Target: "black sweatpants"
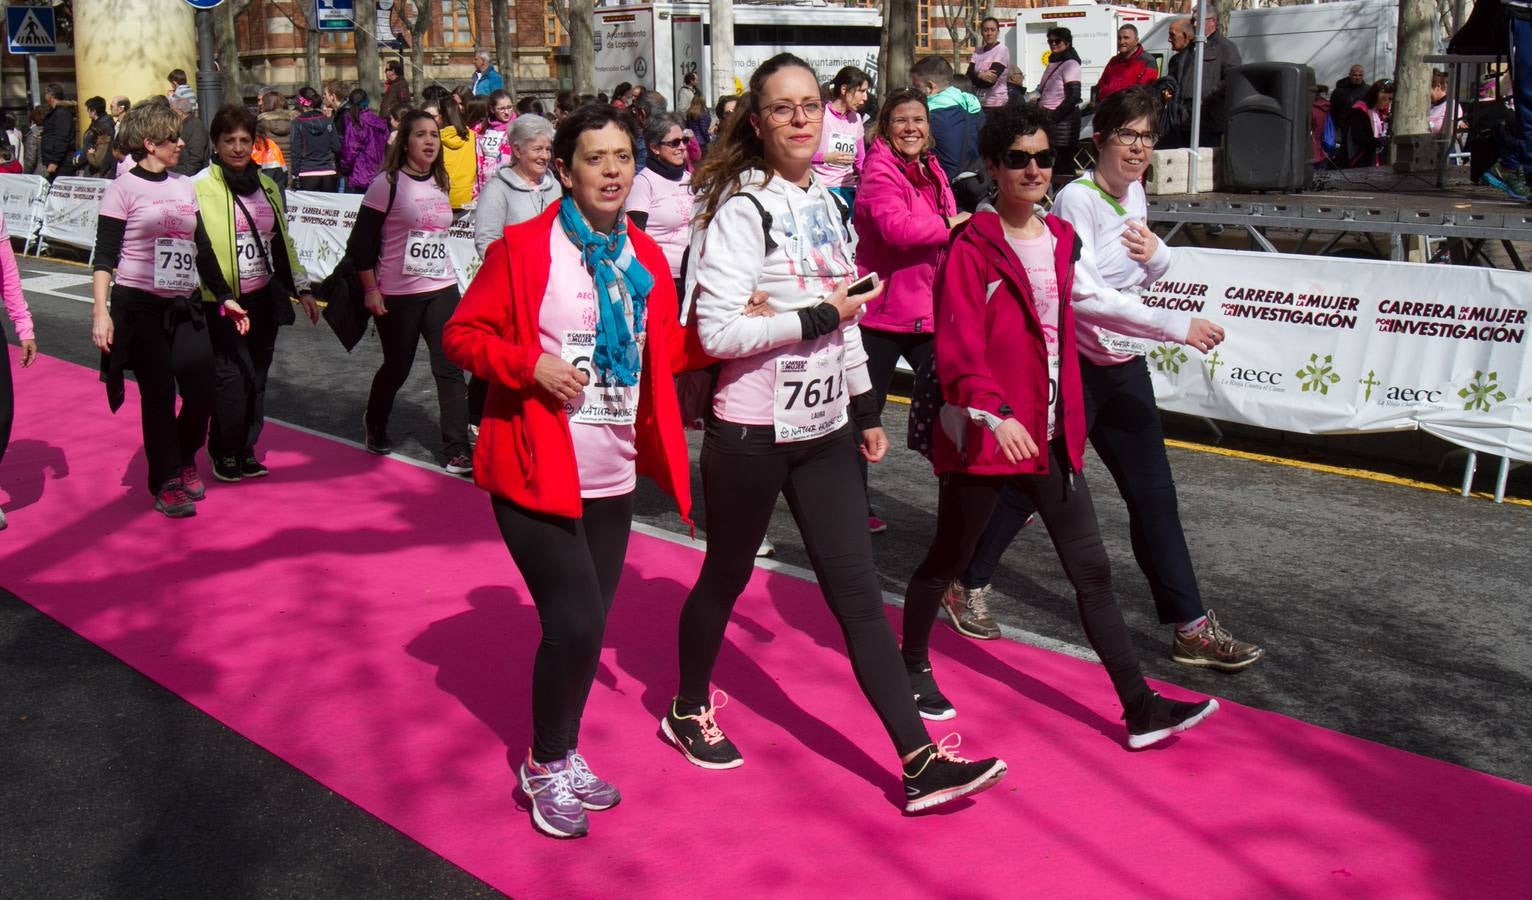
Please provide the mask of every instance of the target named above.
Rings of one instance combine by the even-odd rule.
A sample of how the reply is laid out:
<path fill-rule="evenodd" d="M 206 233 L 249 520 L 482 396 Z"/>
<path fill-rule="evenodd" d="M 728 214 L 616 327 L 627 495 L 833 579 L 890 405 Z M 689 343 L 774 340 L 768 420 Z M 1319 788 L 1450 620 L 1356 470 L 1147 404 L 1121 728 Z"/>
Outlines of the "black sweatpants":
<path fill-rule="evenodd" d="M 883 411 L 898 361 L 902 356 L 916 372 L 934 355 L 934 336 L 931 332 L 907 333 L 886 331 L 862 326 L 861 331 L 862 341 L 868 355 L 868 369 L 880 417 Z M 858 453 L 857 457 L 864 487 L 868 485 L 869 466 L 865 458 Z"/>
<path fill-rule="evenodd" d="M 913 693 L 885 612 L 864 515 L 866 497 L 856 473 L 855 429 L 850 425 L 816 440 L 776 445 L 771 426 L 746 426 L 715 419 L 708 424 L 700 457 L 708 542 L 701 573 L 684 606 L 679 623 L 680 702 L 691 707 L 706 705 L 714 666 L 733 607 L 753 572 L 756 551 L 765 535 L 779 493 L 784 495 L 801 533 L 820 587 L 842 630 L 856 679 L 902 756 L 931 743 L 913 702 Z"/>
<path fill-rule="evenodd" d="M 493 511 L 503 538 L 531 594 L 543 633 L 534 660 L 532 676 L 533 760 L 541 764 L 561 759 L 577 747 L 582 716 L 598 667 L 605 626 L 623 568 L 631 526 L 633 502 L 631 493 L 616 497 L 584 500 L 582 518 L 576 519 L 534 512 L 498 497 L 492 497 Z"/>
<path fill-rule="evenodd" d="M 459 301 L 459 289 L 454 285 L 441 290 L 418 294 L 385 297 L 386 315 L 374 318 L 385 360 L 373 379 L 366 413 L 368 426 L 376 432 L 385 432 L 396 395 L 408 379 L 414 361 L 419 340 L 424 337 L 429 351 L 432 373 L 436 384 L 444 455 L 448 458 L 468 452 L 468 409 L 467 390 L 462 370 L 448 358 L 443 349 L 443 328 L 456 309 Z"/>
<path fill-rule="evenodd" d="M 338 191 L 339 183 L 339 177 L 335 175 L 300 175 L 294 181 L 294 189 L 301 191 L 312 191 L 333 193 Z"/>
<path fill-rule="evenodd" d="M 1091 497 L 1083 475 L 1075 475 L 1071 488 L 1067 453 L 1054 444 L 1047 475 L 1000 477 L 950 473 L 942 476 L 939 490 L 936 534 L 926 556 L 908 583 L 905 601 L 903 655 L 910 664 L 929 662 L 929 640 L 943 593 L 971 557 L 1004 485 L 1012 486 L 1030 501 L 1047 527 L 1062 566 L 1075 589 L 1079 614 L 1089 643 L 1101 659 L 1125 709 L 1134 709 L 1148 690 L 1128 630 L 1112 590 L 1109 561 L 1101 537 Z"/>
<path fill-rule="evenodd" d="M 250 330 L 244 335 L 239 335 L 232 320 L 222 316 L 209 316 L 209 324 L 214 356 L 216 396 L 208 445 L 210 455 L 216 458 L 231 456 L 241 459 L 252 455 L 264 425 L 264 400 L 278 332 L 274 309 L 277 300 L 269 287 L 243 297 L 239 301 L 249 314 Z"/>
<path fill-rule="evenodd" d="M 127 348 L 128 367 L 135 373 L 141 399 L 141 416 L 150 492 L 155 494 L 166 481 L 178 477 L 182 468 L 193 465 L 197 453 L 206 441 L 215 398 L 215 379 L 212 346 L 205 317 L 189 312 L 187 301 L 160 300 L 136 291 L 113 289 L 111 311 L 117 341 L 127 334 L 130 344 Z M 178 393 L 182 402 L 179 413 L 175 405 Z M 215 308 L 208 315 L 217 315 Z"/>
<path fill-rule="evenodd" d="M 8 445 L 14 421 L 14 400 L 13 377 L 11 370 L 10 347 L 5 338 L 4 328 L 0 328 L 0 349 L 4 349 L 4 356 L 0 360 L 0 460 L 2 462 Z"/>
<path fill-rule="evenodd" d="M 1137 563 L 1147 579 L 1161 624 L 1178 624 L 1196 620 L 1206 613 L 1179 515 L 1177 494 L 1166 450 L 1163 430 L 1146 361 L 1141 357 L 1119 365 L 1099 366 L 1081 357 L 1081 365 L 1087 426 L 1091 443 L 1112 476 L 1128 509 L 1131 544 Z M 1024 524 L 1031 507 L 1026 495 L 1009 484 L 961 581 L 970 589 L 988 584 L 1004 552 Z"/>

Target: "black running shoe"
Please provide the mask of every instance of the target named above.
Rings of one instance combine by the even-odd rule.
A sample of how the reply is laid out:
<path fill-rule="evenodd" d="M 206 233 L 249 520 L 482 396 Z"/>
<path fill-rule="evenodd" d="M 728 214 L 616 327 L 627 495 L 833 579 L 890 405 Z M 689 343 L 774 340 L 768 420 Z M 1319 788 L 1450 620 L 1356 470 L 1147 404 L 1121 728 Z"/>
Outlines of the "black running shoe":
<path fill-rule="evenodd" d="M 365 414 L 363 419 L 364 445 L 367 451 L 376 455 L 389 455 L 392 451 L 392 444 L 384 429 L 375 430 L 368 423 Z"/>
<path fill-rule="evenodd" d="M 926 663 L 907 667 L 907 669 L 918 711 L 923 718 L 938 721 L 952 719 L 956 714 L 955 709 L 937 687 L 930 664 Z"/>
<path fill-rule="evenodd" d="M 970 761 L 957 756 L 955 751 L 961 740 L 956 734 L 950 734 L 938 744 L 932 744 L 921 750 L 918 756 L 903 766 L 903 781 L 906 799 L 905 812 L 912 813 L 923 811 L 966 795 L 982 792 L 995 785 L 1007 773 L 1006 763 L 998 758 Z"/>
<path fill-rule="evenodd" d="M 1130 749 L 1146 748 L 1175 734 L 1194 727 L 1220 708 L 1215 698 L 1195 703 L 1169 700 L 1151 691 L 1147 698 L 1136 711 L 1123 714 L 1128 726 Z"/>
<path fill-rule="evenodd" d="M 723 691 L 715 690 L 710 700 L 711 705 L 698 714 L 680 716 L 675 699 L 666 716 L 659 721 L 662 738 L 679 749 L 688 760 L 697 766 L 710 769 L 730 769 L 742 765 L 743 759 L 735 746 L 730 742 L 714 719 L 716 711 L 727 704 L 728 698 Z"/>
<path fill-rule="evenodd" d="M 262 464 L 253 454 L 244 457 L 240 463 L 240 471 L 244 478 L 257 478 L 269 475 L 269 469 Z"/>
<path fill-rule="evenodd" d="M 240 464 L 237 458 L 233 456 L 227 456 L 215 457 L 210 455 L 212 474 L 218 481 L 232 483 L 239 482 L 243 476 Z"/>

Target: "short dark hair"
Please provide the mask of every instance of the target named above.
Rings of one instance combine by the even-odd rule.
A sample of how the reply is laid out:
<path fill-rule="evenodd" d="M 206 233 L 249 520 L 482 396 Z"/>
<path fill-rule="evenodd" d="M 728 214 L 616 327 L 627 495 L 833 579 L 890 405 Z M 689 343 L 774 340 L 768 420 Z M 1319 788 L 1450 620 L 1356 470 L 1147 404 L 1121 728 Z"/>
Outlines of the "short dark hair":
<path fill-rule="evenodd" d="M 1376 109 L 1382 95 L 1386 94 L 1392 96 L 1394 92 L 1394 82 L 1389 79 L 1380 79 L 1372 84 L 1364 95 L 1363 101 L 1368 108 Z"/>
<path fill-rule="evenodd" d="M 1056 26 L 1048 29 L 1046 33 L 1046 39 L 1049 41 L 1060 40 L 1072 47 L 1072 32 L 1067 27 Z"/>
<path fill-rule="evenodd" d="M 986 120 L 979 134 L 979 148 L 981 157 L 987 161 L 998 164 L 1002 155 L 1009 150 L 1017 138 L 1037 133 L 1045 135 L 1051 144 L 1050 128 L 1053 122 L 1052 116 L 1035 102 L 1022 105 L 1010 105 L 994 108 L 986 114 Z"/>
<path fill-rule="evenodd" d="M 215 143 L 222 135 L 241 130 L 246 131 L 253 140 L 257 136 L 258 128 L 258 118 L 243 105 L 231 103 L 220 108 L 214 115 L 209 126 L 209 136 Z"/>
<path fill-rule="evenodd" d="M 402 77 L 404 73 L 403 65 L 399 60 L 395 59 L 393 60 L 388 60 L 385 66 L 386 71 L 391 71 Z"/>
<path fill-rule="evenodd" d="M 945 57 L 932 55 L 922 58 L 913 65 L 910 70 L 911 76 L 949 84 L 955 75 L 951 64 Z"/>
<path fill-rule="evenodd" d="M 180 68 L 172 69 L 167 77 L 167 81 L 176 86 L 186 85 L 189 81 L 186 72 Z"/>
<path fill-rule="evenodd" d="M 906 104 L 918 104 L 924 109 L 928 109 L 928 102 L 926 97 L 923 93 L 910 88 L 902 88 L 894 91 L 882 105 L 877 120 L 877 135 L 887 142 L 891 142 L 892 117 L 893 111 L 896 107 Z M 927 143 L 926 150 L 932 146 L 932 139 L 928 129 Z"/>
<path fill-rule="evenodd" d="M 106 101 L 101 96 L 93 96 L 85 101 L 85 106 L 87 111 L 97 116 L 105 115 L 106 111 Z"/>
<path fill-rule="evenodd" d="M 714 117 L 721 128 L 725 117 L 724 107 L 727 103 L 734 102 L 737 106 L 741 100 L 741 95 L 735 94 L 727 94 L 719 97 L 714 107 Z"/>
<path fill-rule="evenodd" d="M 533 97 L 527 96 L 521 98 L 516 105 L 518 114 L 530 114 L 540 116 L 545 115 L 545 108 L 541 101 Z M 496 93 L 505 93 L 496 91 Z"/>
<path fill-rule="evenodd" d="M 1131 31 L 1136 38 L 1139 34 L 1139 31 L 1136 25 L 1129 23 L 1124 23 L 1119 27 L 1118 31 L 1127 30 Z"/>
<path fill-rule="evenodd" d="M 60 101 L 69 99 L 68 94 L 65 89 L 61 84 L 55 82 L 47 84 L 44 94 Z"/>
<path fill-rule="evenodd" d="M 1135 120 L 1146 117 L 1150 120 L 1151 126 L 1157 130 L 1160 113 L 1160 102 L 1150 90 L 1142 86 L 1135 86 L 1111 94 L 1100 103 L 1093 120 L 1093 132 L 1098 135 L 1108 135 Z"/>
<path fill-rule="evenodd" d="M 630 138 L 630 146 L 636 155 L 638 141 L 631 118 L 610 105 L 598 104 L 589 104 L 580 107 L 561 121 L 554 135 L 553 147 L 554 157 L 567 168 L 572 166 L 579 136 L 588 131 L 600 130 L 610 124 L 618 124 Z"/>
<path fill-rule="evenodd" d="M 981 28 L 987 23 L 994 22 L 997 28 L 1000 26 L 1000 22 L 997 17 L 987 16 L 981 20 L 980 24 Z"/>
<path fill-rule="evenodd" d="M 561 113 L 565 113 L 572 112 L 582 101 L 579 95 L 573 90 L 566 89 L 558 92 L 555 98 L 555 110 Z"/>
<path fill-rule="evenodd" d="M 620 99 L 624 98 L 626 94 L 630 92 L 632 88 L 632 84 L 628 82 L 621 82 L 616 87 L 612 95 L 613 99 Z"/>

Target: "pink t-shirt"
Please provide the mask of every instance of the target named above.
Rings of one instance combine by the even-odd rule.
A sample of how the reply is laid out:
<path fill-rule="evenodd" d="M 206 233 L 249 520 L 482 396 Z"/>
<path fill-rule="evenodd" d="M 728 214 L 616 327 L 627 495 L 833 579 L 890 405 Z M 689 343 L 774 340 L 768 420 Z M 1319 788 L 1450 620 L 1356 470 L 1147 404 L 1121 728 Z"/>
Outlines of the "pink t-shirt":
<path fill-rule="evenodd" d="M 983 107 L 1001 107 L 1007 104 L 1009 95 L 1007 81 L 1007 75 L 1011 62 L 1009 51 L 1003 42 L 999 42 L 993 48 L 976 50 L 972 55 L 970 60 L 977 72 L 986 72 L 997 63 L 1005 66 L 1007 71 L 999 74 L 996 82 L 990 87 L 977 93 Z"/>
<path fill-rule="evenodd" d="M 509 161 L 510 147 L 508 136 L 509 122 L 502 123 L 497 121 L 484 123 L 474 129 L 478 148 L 478 166 L 476 195 L 500 167 Z"/>
<path fill-rule="evenodd" d="M 137 168 L 110 182 L 104 193 L 100 215 L 126 222 L 120 257 L 113 277 L 118 284 L 164 297 L 184 297 L 196 290 L 195 249 L 194 243 L 197 209 L 194 184 L 191 178 L 170 172 L 164 181 L 152 181 L 140 176 Z M 187 289 L 156 287 L 156 250 L 168 254 L 159 279 L 163 284 L 175 276 L 190 276 L 194 283 Z"/>
<path fill-rule="evenodd" d="M 1038 237 L 1029 239 L 1007 238 L 1007 242 L 1023 265 L 1030 283 L 1034 307 L 1040 321 L 1047 351 L 1049 377 L 1048 400 L 1048 439 L 1055 437 L 1060 365 L 1059 333 L 1060 310 L 1059 284 L 1056 270 L 1053 236 L 1046 231 Z"/>
<path fill-rule="evenodd" d="M 827 187 L 854 187 L 865 153 L 865 119 L 854 110 L 844 117 L 832 104 L 827 104 L 823 122 L 820 146 L 813 160 L 812 168 L 821 183 Z M 824 155 L 831 152 L 853 153 L 856 161 L 849 165 L 830 164 L 824 161 Z"/>
<path fill-rule="evenodd" d="M 627 210 L 635 212 L 646 212 L 648 216 L 644 231 L 659 244 L 665 255 L 672 279 L 679 278 L 682 258 L 691 240 L 691 223 L 694 213 L 694 201 L 690 186 L 690 173 L 684 173 L 679 181 L 673 181 L 647 168 L 637 174 L 626 204 Z"/>
<path fill-rule="evenodd" d="M 0 212 L 0 286 L 6 312 L 16 327 L 18 340 L 31 340 L 35 338 L 33 323 L 22 287 L 20 277 L 3 214 Z M 0 365 L 9 365 L 9 359 L 0 354 Z M 5 339 L 0 332 L 0 343 Z"/>
<path fill-rule="evenodd" d="M 446 250 L 447 233 L 452 223 L 452 211 L 448 195 L 441 190 L 432 178 L 418 179 L 401 171 L 397 177 L 397 191 L 392 209 L 387 215 L 382 230 L 382 245 L 376 272 L 380 292 L 390 296 L 400 296 L 441 290 L 457 283 L 455 268 Z M 390 186 L 387 177 L 378 177 L 371 183 L 361 204 L 380 212 L 388 209 Z"/>
<path fill-rule="evenodd" d="M 1066 85 L 1071 82 L 1079 82 L 1083 76 L 1080 63 L 1072 58 L 1061 63 L 1050 63 L 1044 72 L 1042 79 L 1039 83 L 1039 102 L 1042 107 L 1051 110 L 1056 109 L 1063 103 L 1066 93 Z"/>
<path fill-rule="evenodd" d="M 639 387 L 603 387 L 597 384 L 591 360 L 597 323 L 596 295 L 593 279 L 586 269 L 579 252 L 560 228 L 554 227 L 550 236 L 551 262 L 548 285 L 541 305 L 539 320 L 540 341 L 544 352 L 568 361 L 592 378 L 581 396 L 565 404 L 579 474 L 582 498 L 619 497 L 636 489 L 635 417 L 639 395 Z"/>
<path fill-rule="evenodd" d="M 266 287 L 272 279 L 273 254 L 278 251 L 274 244 L 276 229 L 275 213 L 263 190 L 249 197 L 240 196 L 239 200 L 253 217 L 260 240 L 259 246 L 251 237 L 250 221 L 236 204 L 234 211 L 237 269 L 240 295 L 246 295 Z"/>

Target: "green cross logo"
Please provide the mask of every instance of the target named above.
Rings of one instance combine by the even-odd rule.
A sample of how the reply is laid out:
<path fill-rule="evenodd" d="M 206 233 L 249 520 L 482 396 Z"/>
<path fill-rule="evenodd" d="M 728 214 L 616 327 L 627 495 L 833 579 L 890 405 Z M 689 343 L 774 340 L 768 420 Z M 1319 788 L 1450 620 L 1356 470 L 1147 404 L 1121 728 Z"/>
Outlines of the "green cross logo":
<path fill-rule="evenodd" d="M 1183 365 L 1189 362 L 1189 358 L 1179 346 L 1175 344 L 1165 343 L 1155 348 L 1149 355 L 1157 371 L 1178 375 Z"/>
<path fill-rule="evenodd" d="M 1210 380 L 1216 379 L 1216 369 L 1225 364 L 1222 360 L 1219 351 L 1215 350 L 1204 360 L 1204 365 L 1208 372 Z"/>
<path fill-rule="evenodd" d="M 1471 411 L 1477 410 L 1487 412 L 1497 403 L 1505 401 L 1509 396 L 1498 386 L 1498 374 L 1494 372 L 1485 373 L 1476 369 L 1473 381 L 1469 385 L 1458 392 L 1458 396 L 1465 400 L 1464 410 Z"/>
<path fill-rule="evenodd" d="M 1357 382 L 1365 387 L 1364 401 L 1370 401 L 1371 392 L 1374 387 L 1381 386 L 1382 383 L 1376 380 L 1375 376 L 1376 374 L 1374 370 L 1369 370 L 1366 377 Z"/>
<path fill-rule="evenodd" d="M 1297 375 L 1302 381 L 1301 392 L 1308 392 L 1313 391 L 1327 396 L 1330 386 L 1340 381 L 1340 376 L 1333 370 L 1333 355 L 1326 355 L 1321 359 L 1317 353 L 1311 355 L 1308 365 L 1298 371 Z"/>

